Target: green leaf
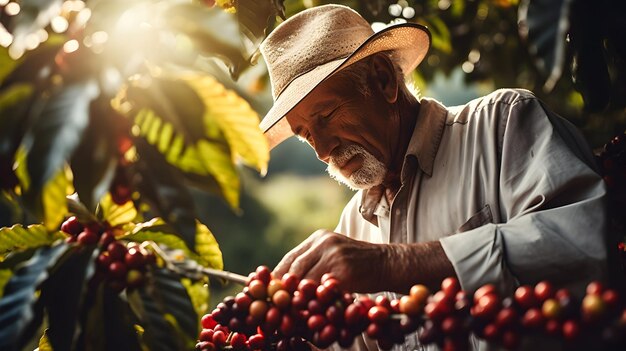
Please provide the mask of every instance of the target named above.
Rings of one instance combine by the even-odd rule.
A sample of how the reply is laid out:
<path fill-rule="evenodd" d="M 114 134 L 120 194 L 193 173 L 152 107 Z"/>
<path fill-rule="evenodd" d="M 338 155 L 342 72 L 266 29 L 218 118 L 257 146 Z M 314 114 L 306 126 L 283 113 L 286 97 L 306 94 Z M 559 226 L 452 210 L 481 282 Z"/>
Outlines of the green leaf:
<path fill-rule="evenodd" d="M 183 250 L 187 256 L 204 266 L 216 269 L 223 269 L 223 263 L 222 254 L 218 244 L 215 238 L 208 228 L 203 224 L 199 222 L 196 223 L 196 235 L 195 240 L 196 246 L 191 250 L 179 237 L 175 235 L 172 227 L 167 225 L 161 218 L 155 218 L 147 222 L 136 225 L 131 233 L 123 238 L 124 239 L 137 242 L 150 241 L 165 245 L 170 248 Z"/>
<path fill-rule="evenodd" d="M 282 0 L 270 1 L 272 0 L 238 0 L 236 3 L 237 15 L 240 31 L 248 40 L 251 46 L 256 50 L 261 42 L 269 32 L 269 29 L 274 25 L 276 16 L 279 15 L 284 19 L 284 6 Z"/>
<path fill-rule="evenodd" d="M 84 297 L 88 280 L 93 276 L 95 269 L 95 260 L 100 251 L 84 247 L 78 247 L 65 253 L 65 256 L 43 285 L 41 291 L 41 298 L 45 305 L 47 311 L 49 328 L 48 333 L 49 341 L 55 350 L 71 350 L 78 335 L 78 325 L 79 313 Z"/>
<path fill-rule="evenodd" d="M 425 20 L 427 26 L 428 26 L 432 35 L 432 47 L 445 53 L 452 53 L 451 35 L 449 30 L 445 22 L 441 18 L 434 16 L 430 16 Z"/>
<path fill-rule="evenodd" d="M 136 209 L 132 201 L 129 201 L 122 205 L 119 205 L 112 201 L 110 194 L 106 194 L 100 201 L 100 207 L 99 207 L 103 214 L 103 220 L 107 221 L 112 227 L 120 226 L 131 222 L 137 218 L 138 214 Z"/>
<path fill-rule="evenodd" d="M 118 158 L 114 144 L 117 138 L 114 131 L 117 127 L 117 121 L 109 116 L 116 113 L 110 109 L 92 108 L 89 124 L 79 145 L 72 156 L 70 162 L 74 179 L 74 185 L 81 200 L 87 208 L 93 211 L 101 197 L 108 191 L 115 172 Z"/>
<path fill-rule="evenodd" d="M 33 90 L 32 86 L 28 84 L 15 84 L 0 92 L 0 188 L 12 188 L 19 183 L 13 170 L 14 155 L 24 134 L 24 118 L 30 105 L 29 101 L 32 100 Z"/>
<path fill-rule="evenodd" d="M 0 84 L 4 80 L 7 75 L 18 65 L 19 61 L 12 59 L 9 55 L 8 51 L 8 47 L 0 47 Z"/>
<path fill-rule="evenodd" d="M 195 206 L 189 190 L 182 183 L 183 177 L 180 171 L 166 162 L 162 155 L 154 148 L 147 143 L 144 139 L 136 138 L 134 143 L 140 158 L 135 163 L 135 172 L 140 175 L 133 177 L 134 185 L 141 195 L 141 200 L 150 204 L 153 210 L 175 229 L 176 233 L 191 247 L 195 246 L 196 227 L 195 222 Z"/>
<path fill-rule="evenodd" d="M 186 289 L 192 303 L 196 312 L 197 316 L 202 316 L 209 311 L 209 305 L 210 293 L 208 285 L 208 281 L 200 281 L 194 282 L 187 278 L 182 278 L 181 282 Z"/>
<path fill-rule="evenodd" d="M 180 277 L 166 269 L 155 269 L 153 277 L 145 287 L 139 289 L 139 298 L 129 298 L 131 306 L 145 327 L 145 340 L 152 350 L 156 350 L 193 348 L 199 332 L 198 317 L 196 313 L 185 288 L 180 281 Z M 166 345 L 159 345 L 166 343 L 170 345 L 178 341 L 178 347 L 163 347 Z"/>
<path fill-rule="evenodd" d="M 129 87 L 126 97 L 135 108 L 130 110 L 129 114 L 135 116 L 134 123 L 138 128 L 139 134 L 160 151 L 168 162 L 181 170 L 187 179 L 194 179 L 194 174 L 206 179 L 206 183 L 214 183 L 213 179 L 220 185 L 220 193 L 233 208 L 238 208 L 239 202 L 239 180 L 228 143 L 216 120 L 212 118 L 205 118 L 209 106 L 205 104 L 194 90 L 186 82 L 179 80 L 177 84 L 173 84 L 177 91 L 185 93 L 183 98 L 175 99 L 170 96 L 161 95 L 152 93 L 145 88 Z M 154 78 L 150 86 L 167 86 L 172 85 L 173 80 L 161 79 Z M 116 107 L 121 110 L 124 103 L 122 97 L 117 97 Z M 195 181 L 197 185 L 202 181 Z M 151 107 L 158 108 L 154 111 Z"/>
<path fill-rule="evenodd" d="M 0 298 L 2 298 L 4 291 L 4 289 L 9 280 L 12 276 L 13 274 L 11 270 L 9 269 L 0 269 Z"/>
<path fill-rule="evenodd" d="M 31 84 L 35 83 L 39 84 L 47 80 L 52 72 L 52 67 L 54 64 L 54 59 L 57 53 L 66 40 L 61 35 L 51 35 L 47 41 L 34 50 L 29 52 L 25 55 L 17 60 L 12 60 L 12 63 L 7 66 L 7 68 L 13 68 L 5 74 L 4 58 L 0 61 L 0 71 L 0 88 L 4 89 L 6 87 L 18 83 L 27 83 Z M 4 55 L 8 55 L 8 50 L 3 48 Z"/>
<path fill-rule="evenodd" d="M 97 222 L 98 220 L 80 201 L 77 194 L 73 194 L 66 197 L 68 211 L 75 216 L 82 223 L 88 223 Z"/>
<path fill-rule="evenodd" d="M 141 349 L 138 336 L 135 330 L 134 325 L 138 322 L 133 314 L 128 302 L 123 300 L 118 293 L 113 293 L 110 289 L 104 288 L 101 307 L 103 308 L 102 313 L 103 320 L 100 321 L 100 330 L 104 323 L 104 334 L 106 350 L 111 350 L 140 351 Z"/>
<path fill-rule="evenodd" d="M 14 274 L 5 287 L 3 296 L 0 300 L 0 349 L 5 350 L 12 350 L 17 349 L 17 343 L 21 337 L 29 337 L 26 335 L 22 335 L 24 331 L 33 318 L 33 307 L 39 296 L 34 292 L 38 286 L 48 278 L 48 269 L 56 263 L 59 258 L 67 249 L 68 244 L 61 244 L 53 247 L 44 247 L 36 250 L 32 258 L 16 267 Z"/>
<path fill-rule="evenodd" d="M 241 157 L 245 163 L 256 168 L 262 174 L 266 173 L 269 156 L 269 148 L 267 140 L 258 126 L 259 122 L 259 116 L 244 99 L 239 96 L 233 91 L 227 89 L 215 79 L 209 76 L 190 76 L 185 78 L 188 83 L 201 98 L 206 107 L 206 112 L 204 116 L 205 124 L 210 125 L 213 119 L 219 126 L 225 136 L 233 153 Z"/>
<path fill-rule="evenodd" d="M 67 189 L 71 186 L 68 181 L 64 170 L 62 170 L 43 187 L 42 198 L 44 218 L 44 225 L 48 231 L 53 231 L 59 228 L 60 224 L 67 214 L 67 203 L 66 196 L 73 191 Z"/>
<path fill-rule="evenodd" d="M 154 288 L 151 292 L 152 296 L 161 306 L 163 312 L 174 317 L 178 325 L 192 343 L 197 339 L 199 332 L 198 318 L 186 289 L 180 281 L 181 277 L 166 269 L 155 269 L 153 277 L 154 279 Z"/>
<path fill-rule="evenodd" d="M 86 80 L 66 86 L 52 94 L 47 100 L 31 132 L 32 144 L 28 151 L 27 163 L 28 171 L 31 181 L 31 191 L 35 193 L 40 192 L 45 183 L 55 175 L 63 166 L 77 147 L 89 120 L 89 106 L 91 102 L 99 93 L 96 80 Z"/>
<path fill-rule="evenodd" d="M 137 113 L 144 109 L 149 109 L 159 116 L 159 123 L 170 125 L 176 133 L 184 137 L 185 144 L 193 144 L 205 136 L 203 118 L 205 107 L 201 99 L 188 84 L 183 81 L 171 79 L 153 77 L 148 84 L 139 83 L 129 86 L 126 92 L 126 98 L 135 108 L 133 112 Z M 152 130 L 143 130 L 143 132 L 150 135 L 151 143 L 154 144 L 161 129 L 159 125 L 150 124 Z M 163 146 L 168 146 L 168 142 Z"/>
<path fill-rule="evenodd" d="M 14 251 L 40 247 L 46 245 L 51 245 L 54 241 L 66 237 L 60 231 L 48 231 L 44 225 L 37 224 L 24 227 L 22 224 L 17 224 L 10 227 L 6 227 L 0 228 L 0 257 Z"/>
<path fill-rule="evenodd" d="M 46 329 L 41 337 L 39 341 L 38 347 L 38 351 L 53 351 L 53 349 L 48 339 L 47 333 L 47 329 Z"/>
<path fill-rule="evenodd" d="M 250 66 L 250 56 L 256 50 L 256 46 L 246 50 L 238 40 L 240 36 L 237 32 L 237 24 L 231 15 L 224 13 L 220 8 L 210 8 L 197 4 L 183 4 L 177 3 L 163 11 L 163 19 L 172 30 L 185 35 L 194 43 L 196 49 L 201 55 L 220 58 L 229 68 L 232 78 L 236 79 L 244 69 Z"/>

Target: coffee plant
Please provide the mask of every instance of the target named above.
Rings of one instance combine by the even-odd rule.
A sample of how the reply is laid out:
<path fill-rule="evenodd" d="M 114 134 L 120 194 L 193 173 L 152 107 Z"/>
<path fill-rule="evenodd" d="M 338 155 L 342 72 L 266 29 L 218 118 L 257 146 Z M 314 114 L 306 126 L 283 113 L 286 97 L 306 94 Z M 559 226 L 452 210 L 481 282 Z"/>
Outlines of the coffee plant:
<path fill-rule="evenodd" d="M 267 142 L 258 128 L 259 117 L 232 80 L 253 62 L 259 43 L 282 10 L 282 1 L 252 1 L 120 0 L 0 0 L 0 207 L 2 226 L 0 237 L 0 350 L 19 350 L 39 344 L 39 350 L 193 350 L 208 297 L 208 273 L 223 269 L 221 250 L 208 227 L 197 220 L 189 186 L 215 194 L 236 210 L 239 205 L 239 178 L 236 166 L 241 163 L 265 173 L 269 156 Z"/>

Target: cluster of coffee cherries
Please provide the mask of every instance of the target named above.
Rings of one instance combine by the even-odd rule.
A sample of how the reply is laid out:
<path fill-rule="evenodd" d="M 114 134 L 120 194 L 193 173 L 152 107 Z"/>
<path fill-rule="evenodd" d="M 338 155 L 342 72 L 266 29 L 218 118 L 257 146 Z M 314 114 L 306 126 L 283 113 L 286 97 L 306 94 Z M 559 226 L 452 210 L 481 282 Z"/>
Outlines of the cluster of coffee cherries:
<path fill-rule="evenodd" d="M 565 289 L 556 289 L 546 280 L 532 286 L 526 285 L 518 287 L 513 296 L 502 298 L 493 284 L 484 285 L 473 294 L 463 291 L 455 277 L 442 280 L 441 290 L 433 294 L 423 285 L 413 285 L 409 294 L 398 299 L 390 299 L 383 295 L 372 298 L 343 292 L 338 289 L 339 281 L 329 274 L 324 275 L 320 283 L 307 279 L 301 279 L 288 273 L 280 279 L 274 278 L 267 267 L 261 266 L 251 274 L 247 286 L 235 296 L 226 297 L 213 311 L 202 318 L 202 329 L 195 349 L 206 351 L 227 349 L 248 350 L 307 351 L 312 345 L 323 350 L 336 342 L 345 349 L 353 344 L 356 336 L 362 334 L 377 342 L 380 349 L 390 349 L 393 345 L 405 343 L 405 336 L 420 329 L 418 337 L 422 344 L 436 343 L 445 350 L 467 350 L 470 334 L 511 350 L 518 347 L 523 337 L 530 335 L 541 335 L 564 341 L 566 347 L 577 348 L 580 340 L 593 341 L 593 345 L 619 349 L 626 346 L 626 311 L 616 290 L 604 288 L 600 282 L 589 283 L 586 296 L 581 301 L 577 300 Z"/>
<path fill-rule="evenodd" d="M 71 216 L 61 226 L 61 231 L 70 235 L 65 241 L 70 242 L 76 242 L 82 246 L 100 245 L 101 250 L 96 260 L 96 272 L 90 284 L 97 284 L 104 281 L 108 287 L 114 291 L 119 292 L 126 288 L 138 288 L 144 284 L 146 271 L 156 263 L 156 256 L 137 243 L 118 240 L 115 234 L 118 228 L 108 228 L 98 223 L 81 224 L 76 217 Z"/>

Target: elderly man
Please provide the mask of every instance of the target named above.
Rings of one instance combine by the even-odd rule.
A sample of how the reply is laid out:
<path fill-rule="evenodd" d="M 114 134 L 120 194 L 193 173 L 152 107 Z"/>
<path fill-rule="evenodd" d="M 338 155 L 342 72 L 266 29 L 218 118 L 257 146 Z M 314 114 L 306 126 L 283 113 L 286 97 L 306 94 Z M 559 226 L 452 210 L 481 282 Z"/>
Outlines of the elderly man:
<path fill-rule="evenodd" d="M 433 99 L 418 99 L 404 84 L 403 76 L 410 73 L 426 55 L 431 40 L 427 28 L 411 23 L 396 25 L 374 34 L 367 22 L 355 12 L 343 6 L 327 5 L 306 10 L 285 21 L 268 36 L 262 47 L 271 77 L 275 103 L 261 124 L 273 146 L 293 134 L 310 144 L 333 177 L 358 191 L 346 206 L 335 232 L 319 230 L 286 255 L 273 272 L 279 276 L 289 271 L 303 277 L 318 279 L 326 272 L 332 272 L 347 290 L 358 292 L 388 291 L 406 293 L 411 285 L 418 283 L 436 286 L 447 276 L 456 276 L 465 290 L 472 291 L 487 283 L 493 283 L 505 294 L 510 294 L 520 284 L 531 284 L 546 279 L 580 294 L 589 280 L 606 278 L 606 222 L 604 206 L 605 188 L 601 179 L 594 171 L 592 156 L 581 137 L 571 125 L 550 111 L 527 90 L 500 90 L 462 106 L 448 108 Z"/>

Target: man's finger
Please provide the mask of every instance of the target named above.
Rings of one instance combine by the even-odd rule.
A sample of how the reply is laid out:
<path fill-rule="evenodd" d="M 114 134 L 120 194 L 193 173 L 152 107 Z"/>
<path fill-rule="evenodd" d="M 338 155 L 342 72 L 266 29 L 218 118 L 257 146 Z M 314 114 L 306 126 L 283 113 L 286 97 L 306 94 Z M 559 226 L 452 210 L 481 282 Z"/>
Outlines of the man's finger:
<path fill-rule="evenodd" d="M 290 270 L 291 266 L 296 259 L 310 248 L 312 244 L 317 238 L 320 235 L 318 230 L 310 236 L 305 240 L 285 255 L 282 260 L 278 263 L 273 272 L 273 276 L 280 279 L 286 273 Z"/>

